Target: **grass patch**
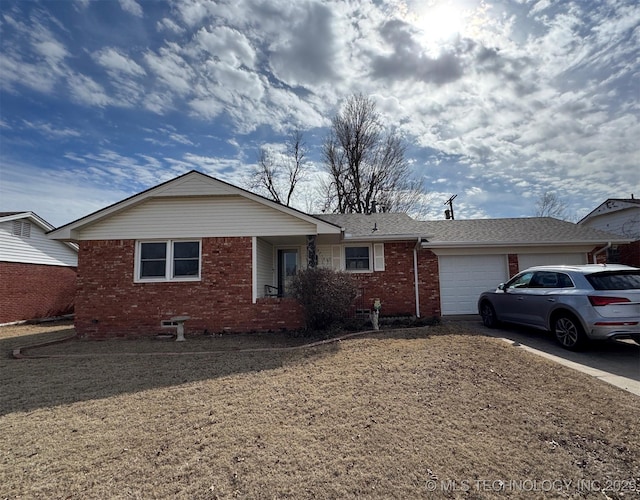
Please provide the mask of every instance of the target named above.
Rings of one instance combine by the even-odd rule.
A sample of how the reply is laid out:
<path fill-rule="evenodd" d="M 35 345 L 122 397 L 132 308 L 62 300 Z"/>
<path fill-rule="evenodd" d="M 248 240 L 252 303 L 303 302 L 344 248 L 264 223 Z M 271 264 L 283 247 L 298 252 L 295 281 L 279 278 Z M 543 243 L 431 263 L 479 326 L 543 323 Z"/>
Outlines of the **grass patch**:
<path fill-rule="evenodd" d="M 474 332 L 470 327 L 445 324 L 434 327 L 386 331 L 308 349 L 238 352 L 241 345 L 268 346 L 267 337 L 203 338 L 181 343 L 153 341 L 73 342 L 29 351 L 58 353 L 67 349 L 80 357 L 18 360 L 2 357 L 3 388 L 0 394 L 0 497 L 92 498 L 417 498 L 497 498 L 530 496 L 529 492 L 499 490 L 478 481 L 571 480 L 573 485 L 562 491 L 536 492 L 542 497 L 604 498 L 601 492 L 578 489 L 578 480 L 599 481 L 640 481 L 640 399 L 592 378 Z M 0 346 L 6 354 L 14 347 L 69 334 L 69 325 L 0 327 Z M 117 353 L 166 349 L 200 351 L 196 355 L 121 356 Z M 220 339 L 228 348 L 214 354 L 205 350 Z M 629 498 L 619 490 L 605 492 L 609 498 Z M 441 491 L 453 484 L 455 480 L 459 491 Z M 434 480 L 438 491 L 427 491 Z"/>

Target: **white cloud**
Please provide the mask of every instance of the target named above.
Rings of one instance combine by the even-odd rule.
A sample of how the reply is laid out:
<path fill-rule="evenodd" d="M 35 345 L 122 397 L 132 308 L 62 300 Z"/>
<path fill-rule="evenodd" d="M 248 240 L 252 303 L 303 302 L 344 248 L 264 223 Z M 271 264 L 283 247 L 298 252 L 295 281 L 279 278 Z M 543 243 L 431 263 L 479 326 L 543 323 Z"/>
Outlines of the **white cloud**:
<path fill-rule="evenodd" d="M 68 83 L 72 98 L 81 104 L 85 105 L 103 107 L 109 104 L 111 101 L 101 85 L 89 77 L 84 75 L 76 75 L 69 76 Z"/>
<path fill-rule="evenodd" d="M 156 24 L 159 31 L 166 30 L 173 33 L 177 34 L 184 33 L 185 29 L 180 26 L 173 20 L 169 18 L 164 18 Z"/>
<path fill-rule="evenodd" d="M 44 122 L 31 122 L 27 120 L 23 120 L 24 125 L 29 128 L 36 130 L 46 136 L 55 139 L 79 137 L 83 134 L 77 130 L 64 127 L 55 126 L 50 123 Z"/>
<path fill-rule="evenodd" d="M 58 171 L 47 168 L 40 168 L 21 163 L 10 163 L 5 160 L 3 164 L 2 191 L 0 198 L 0 211 L 23 210 L 33 211 L 55 226 L 60 226 L 128 197 L 131 193 L 100 179 L 94 179 L 79 171 Z M 32 180 L 38 178 L 38 183 Z"/>
<path fill-rule="evenodd" d="M 172 92 L 181 96 L 189 95 L 192 90 L 195 71 L 180 54 L 181 50 L 177 44 L 169 42 L 166 46 L 161 48 L 158 54 L 149 51 L 145 56 L 145 60 L 150 69 L 154 72 L 157 78 Z"/>
<path fill-rule="evenodd" d="M 93 54 L 94 59 L 108 71 L 112 72 L 121 73 L 133 76 L 140 76 L 146 73 L 144 69 L 134 61 L 116 49 L 110 47 Z"/>
<path fill-rule="evenodd" d="M 211 59 L 217 62 L 222 62 L 236 68 L 244 65 L 248 68 L 253 68 L 255 64 L 256 56 L 253 48 L 247 38 L 237 30 L 224 26 L 222 27 L 214 27 L 210 32 L 205 28 L 201 28 L 195 36 L 195 40 L 202 50 L 206 51 Z"/>
<path fill-rule="evenodd" d="M 134 0 L 119 0 L 120 5 L 123 10 L 135 16 L 139 17 L 143 17 L 143 11 L 141 6 Z"/>

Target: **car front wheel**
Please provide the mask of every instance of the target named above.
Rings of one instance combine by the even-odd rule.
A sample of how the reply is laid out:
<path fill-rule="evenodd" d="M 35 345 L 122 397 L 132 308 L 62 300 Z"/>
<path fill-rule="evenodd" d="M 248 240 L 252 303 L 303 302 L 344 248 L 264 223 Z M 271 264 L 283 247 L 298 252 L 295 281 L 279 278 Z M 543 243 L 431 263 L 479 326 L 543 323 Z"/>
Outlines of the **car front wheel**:
<path fill-rule="evenodd" d="M 571 350 L 579 350 L 584 346 L 586 339 L 583 327 L 578 320 L 574 316 L 567 314 L 563 314 L 556 317 L 553 322 L 553 331 L 558 342 L 565 348 Z"/>
<path fill-rule="evenodd" d="M 481 314 L 482 321 L 485 326 L 489 328 L 493 328 L 497 327 L 498 323 L 496 316 L 495 310 L 490 303 L 486 301 L 482 303 L 480 312 Z"/>

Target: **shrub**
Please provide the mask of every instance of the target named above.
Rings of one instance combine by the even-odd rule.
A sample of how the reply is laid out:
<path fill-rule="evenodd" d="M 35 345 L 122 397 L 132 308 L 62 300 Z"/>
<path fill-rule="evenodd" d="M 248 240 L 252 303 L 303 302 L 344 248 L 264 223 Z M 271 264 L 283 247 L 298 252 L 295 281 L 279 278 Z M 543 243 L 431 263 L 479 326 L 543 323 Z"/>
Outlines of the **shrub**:
<path fill-rule="evenodd" d="M 309 268 L 299 272 L 293 279 L 291 287 L 291 295 L 303 305 L 307 330 L 321 330 L 326 329 L 346 318 L 357 293 L 357 288 L 351 276 L 347 273 L 325 268 Z"/>

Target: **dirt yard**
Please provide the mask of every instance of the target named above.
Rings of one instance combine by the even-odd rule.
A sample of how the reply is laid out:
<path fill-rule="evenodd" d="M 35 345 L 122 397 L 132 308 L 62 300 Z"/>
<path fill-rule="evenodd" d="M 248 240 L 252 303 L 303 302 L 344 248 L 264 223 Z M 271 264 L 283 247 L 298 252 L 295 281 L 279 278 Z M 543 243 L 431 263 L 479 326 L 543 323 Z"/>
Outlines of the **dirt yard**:
<path fill-rule="evenodd" d="M 72 335 L 71 325 L 0 327 L 2 388 L 0 398 L 0 498 L 405 498 L 638 498 L 640 489 L 640 398 L 592 378 L 474 332 L 473 328 L 453 323 L 430 328 L 384 331 L 320 346 L 278 351 L 263 348 L 288 345 L 287 337 L 250 336 L 198 338 L 179 343 L 154 340 L 94 342 L 74 341 L 25 351 L 29 355 L 71 356 L 15 360 L 8 355 L 16 347 Z"/>

